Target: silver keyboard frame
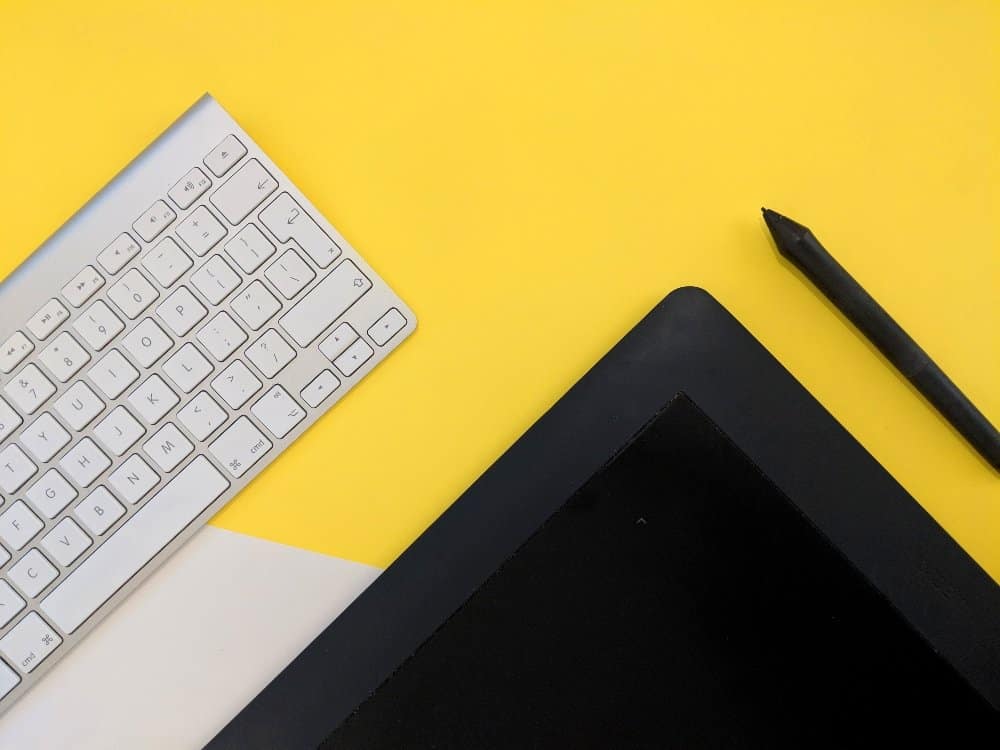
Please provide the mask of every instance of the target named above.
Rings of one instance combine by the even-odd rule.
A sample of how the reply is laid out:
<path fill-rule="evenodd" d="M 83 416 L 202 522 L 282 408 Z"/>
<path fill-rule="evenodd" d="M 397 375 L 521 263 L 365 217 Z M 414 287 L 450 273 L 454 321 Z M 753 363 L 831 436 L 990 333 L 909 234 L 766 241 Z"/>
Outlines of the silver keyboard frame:
<path fill-rule="evenodd" d="M 8 398 L 4 399 L 25 421 L 0 446 L 11 444 L 76 381 L 85 380 L 89 368 L 115 347 L 140 371 L 140 378 L 114 401 L 97 391 L 106 408 L 80 433 L 66 427 L 73 439 L 48 463 L 35 462 L 39 470 L 14 496 L 1 495 L 0 513 L 23 496 L 26 490 L 86 435 L 96 440 L 91 429 L 154 372 L 162 372 L 162 364 L 185 343 L 193 343 L 213 365 L 213 373 L 189 394 L 183 394 L 164 376 L 181 401 L 151 429 L 148 424 L 145 439 L 169 421 L 178 426 L 194 444 L 196 450 L 169 474 L 154 466 L 161 480 L 137 505 L 126 505 L 126 514 L 98 539 L 106 541 L 167 483 L 202 454 L 230 481 L 230 488 L 195 519 L 72 634 L 63 633 L 36 606 L 101 545 L 95 543 L 67 569 L 55 564 L 61 575 L 36 598 L 25 598 L 27 605 L 0 632 L 5 634 L 31 612 L 37 610 L 64 641 L 28 675 L 11 664 L 22 680 L 0 703 L 0 715 L 57 665 L 61 659 L 168 558 L 416 329 L 415 314 L 209 93 L 203 96 L 0 284 L 0 343 L 21 330 L 36 347 L 9 375 L 0 375 L 0 389 L 43 350 L 61 330 L 69 330 L 92 358 L 68 383 L 60 383 L 39 363 L 58 390 L 33 415 L 27 415 Z M 275 292 L 269 281 L 263 281 L 282 304 L 282 309 L 256 333 L 244 327 L 250 338 L 222 364 L 217 362 L 196 339 L 196 334 L 219 310 L 228 310 L 231 299 L 255 279 L 264 279 L 264 272 L 293 242 L 279 242 L 259 221 L 258 215 L 283 192 L 288 192 L 338 244 L 343 252 L 327 269 L 319 269 L 306 253 L 298 251 L 317 275 L 291 302 Z M 226 226 L 227 236 L 202 258 L 190 254 L 195 265 L 166 290 L 142 270 L 161 296 L 133 322 L 108 301 L 127 327 L 98 353 L 72 329 L 72 322 L 97 299 L 106 299 L 109 287 L 130 269 L 140 267 L 143 255 L 174 230 L 183 218 L 203 204 Z M 142 368 L 121 345 L 122 338 L 147 316 L 158 320 L 154 308 L 170 293 L 184 284 L 194 291 L 189 278 L 215 254 L 223 254 L 243 282 L 217 306 L 194 293 L 209 311 L 207 317 L 182 338 L 165 326 L 175 345 L 150 368 Z M 278 319 L 348 258 L 371 279 L 373 287 L 304 350 L 278 325 Z M 245 360 L 245 350 L 272 327 L 296 350 L 296 358 L 273 378 L 266 378 L 252 365 L 248 365 L 264 385 L 241 409 L 232 409 L 208 386 L 211 379 L 237 358 Z M 251 158 L 257 158 L 279 183 L 278 189 L 236 227 L 230 225 L 208 199 Z M 206 449 L 239 416 L 247 416 L 271 441 L 274 447 L 242 477 L 236 479 Z M 317 348 L 328 332 L 346 320 L 376 353 L 353 375 L 345 378 Z M 275 384 L 281 384 L 306 412 L 306 418 L 283 438 L 277 438 L 251 414 L 250 408 Z M 256 223 L 278 250 L 253 274 L 247 274 L 224 253 L 223 246 L 249 222 Z M 195 440 L 175 415 L 202 390 L 207 390 L 230 417 L 205 442 Z M 109 454 L 113 464 L 53 520 L 37 512 L 45 527 L 4 565 L 4 573 L 40 541 L 43 536 L 96 488 L 129 456 L 141 450 L 142 439 L 119 459 Z M 105 285 L 80 308 L 73 308 L 60 295 L 62 287 L 87 265 L 92 265 L 105 277 Z M 196 165 L 213 181 L 211 189 L 183 211 L 167 197 L 168 190 Z M 131 226 L 156 200 L 165 200 L 178 216 L 166 230 L 147 244 Z M 247 147 L 248 153 L 220 179 L 203 165 L 205 156 L 231 133 Z M 26 323 L 47 300 L 58 298 L 71 316 L 42 343 L 27 329 Z M 97 261 L 97 255 L 124 231 L 141 245 L 139 254 L 112 276 Z M 323 370 L 333 370 L 342 384 L 321 405 L 312 409 L 301 399 L 300 390 Z M 406 317 L 406 326 L 382 347 L 366 336 L 370 326 L 393 306 Z"/>

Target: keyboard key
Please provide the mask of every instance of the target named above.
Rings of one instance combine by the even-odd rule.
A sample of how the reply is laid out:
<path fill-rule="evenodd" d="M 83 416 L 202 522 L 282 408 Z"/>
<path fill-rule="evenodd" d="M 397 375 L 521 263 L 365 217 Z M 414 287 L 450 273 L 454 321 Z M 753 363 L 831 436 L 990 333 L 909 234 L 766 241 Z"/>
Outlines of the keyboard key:
<path fill-rule="evenodd" d="M 167 298 L 156 310 L 157 314 L 170 328 L 178 336 L 184 336 L 199 322 L 207 316 L 207 310 L 194 296 L 187 288 L 182 286 Z"/>
<path fill-rule="evenodd" d="M 68 567 L 92 544 L 92 541 L 71 518 L 64 518 L 43 538 L 41 544 L 45 551 L 61 566 Z"/>
<path fill-rule="evenodd" d="M 128 397 L 130 402 L 148 424 L 154 425 L 161 419 L 179 402 L 179 398 L 165 383 L 159 375 L 154 374 L 141 385 Z"/>
<path fill-rule="evenodd" d="M 69 316 L 68 310 L 57 300 L 53 299 L 45 303 L 42 307 L 27 323 L 28 328 L 37 339 L 44 340 L 56 330 Z"/>
<path fill-rule="evenodd" d="M 17 551 L 23 548 L 44 526 L 43 522 L 33 513 L 23 501 L 18 500 L 0 516 L 0 538 L 11 549 Z"/>
<path fill-rule="evenodd" d="M 250 409 L 256 418 L 277 438 L 283 438 L 306 417 L 306 411 L 279 385 L 275 385 Z"/>
<path fill-rule="evenodd" d="M 71 386 L 54 404 L 56 410 L 73 430 L 80 431 L 94 419 L 104 408 L 104 403 L 83 381 L 78 381 Z"/>
<path fill-rule="evenodd" d="M 69 333 L 64 331 L 57 336 L 49 346 L 40 353 L 39 358 L 49 371 L 61 382 L 65 383 L 83 367 L 90 360 L 90 356 Z"/>
<path fill-rule="evenodd" d="M 211 182 L 201 169 L 194 167 L 185 176 L 168 191 L 168 195 L 180 209 L 184 210 L 188 208 L 203 194 L 211 187 Z"/>
<path fill-rule="evenodd" d="M 255 367 L 267 378 L 272 378 L 294 359 L 295 355 L 294 351 L 275 330 L 270 329 L 246 350 L 246 356 Z"/>
<path fill-rule="evenodd" d="M 74 446 L 60 461 L 60 465 L 79 487 L 86 488 L 94 482 L 112 463 L 108 458 L 89 437 L 85 437 Z"/>
<path fill-rule="evenodd" d="M 209 446 L 210 453 L 235 477 L 241 477 L 268 452 L 273 445 L 247 417 L 240 417 Z"/>
<path fill-rule="evenodd" d="M 178 419 L 195 439 L 199 441 L 205 440 L 227 420 L 227 414 L 207 392 L 201 392 L 186 406 L 178 412 Z"/>
<path fill-rule="evenodd" d="M 26 498 L 33 507 L 49 519 L 53 519 L 71 502 L 76 498 L 78 493 L 66 479 L 55 469 L 49 469 L 26 493 Z"/>
<path fill-rule="evenodd" d="M 319 406 L 329 395 L 339 387 L 340 383 L 339 379 L 329 370 L 324 370 L 302 390 L 301 395 L 304 401 L 310 406 L 314 408 Z"/>
<path fill-rule="evenodd" d="M 4 626 L 12 620 L 14 616 L 24 608 L 25 602 L 6 581 L 0 581 L 0 627 Z M 7 675 L 3 670 L 11 671 L 0 661 L 0 698 L 8 690 L 7 685 Z"/>
<path fill-rule="evenodd" d="M 191 281 L 211 304 L 217 305 L 240 285 L 241 279 L 221 256 L 215 255 L 191 277 Z"/>
<path fill-rule="evenodd" d="M 378 346 L 383 346 L 405 327 L 406 323 L 406 319 L 399 310 L 395 308 L 391 308 L 374 324 L 368 329 L 368 335 Z"/>
<path fill-rule="evenodd" d="M 163 366 L 163 370 L 178 388 L 185 393 L 189 393 L 206 377 L 213 371 L 213 365 L 189 342 L 179 349 Z"/>
<path fill-rule="evenodd" d="M 127 502 L 134 505 L 152 490 L 159 481 L 159 477 L 139 455 L 132 455 L 109 476 L 109 483 L 117 492 L 119 496 Z"/>
<path fill-rule="evenodd" d="M 338 325 L 319 345 L 320 352 L 332 362 L 350 346 L 358 337 L 358 333 L 346 322 Z"/>
<path fill-rule="evenodd" d="M 0 640 L 0 652 L 11 663 L 24 674 L 30 673 L 62 643 L 61 637 L 35 612 L 30 612 Z"/>
<path fill-rule="evenodd" d="M 282 295 L 287 299 L 291 299 L 298 295 L 315 277 L 314 271 L 295 251 L 290 249 L 285 252 L 278 260 L 267 269 L 265 275 Z"/>
<path fill-rule="evenodd" d="M 234 409 L 238 409 L 262 388 L 261 380 L 257 379 L 242 361 L 237 360 L 212 381 L 212 388 Z"/>
<path fill-rule="evenodd" d="M 98 255 L 98 261 L 108 273 L 114 275 L 124 267 L 140 250 L 140 245 L 128 233 L 122 233 Z"/>
<path fill-rule="evenodd" d="M 199 331 L 197 338 L 206 348 L 213 357 L 222 362 L 234 352 L 247 340 L 248 336 L 232 319 L 225 311 L 215 316 L 211 322 Z"/>
<path fill-rule="evenodd" d="M 8 374 L 34 349 L 34 345 L 21 331 L 17 331 L 9 337 L 0 348 L 0 373 Z"/>
<path fill-rule="evenodd" d="M 211 196 L 211 202 L 233 226 L 238 225 L 258 206 L 277 189 L 277 183 L 257 159 L 252 159 L 245 164 L 224 184 Z"/>
<path fill-rule="evenodd" d="M 21 434 L 20 441 L 38 462 L 47 463 L 64 447 L 70 442 L 71 436 L 53 416 L 46 412 L 41 415 L 36 421 Z"/>
<path fill-rule="evenodd" d="M 89 345 L 96 351 L 100 351 L 124 329 L 124 325 L 121 320 L 107 305 L 103 300 L 97 300 L 90 308 L 74 321 L 73 326 Z"/>
<path fill-rule="evenodd" d="M 341 255 L 341 249 L 298 204 L 287 192 L 282 194 L 265 209 L 260 214 L 261 221 L 281 243 L 293 240 L 322 268 L 327 268 Z"/>
<path fill-rule="evenodd" d="M 88 265 L 62 289 L 62 296 L 74 307 L 80 307 L 98 290 L 104 285 L 104 279 L 93 267 Z"/>
<path fill-rule="evenodd" d="M 104 447 L 116 456 L 122 456 L 147 432 L 139 421 L 123 406 L 118 406 L 107 415 L 94 429 L 94 434 Z"/>
<path fill-rule="evenodd" d="M 132 269 L 125 274 L 121 279 L 109 289 L 108 296 L 115 305 L 130 319 L 134 320 L 152 304 L 160 295 L 157 291 L 139 271 Z"/>
<path fill-rule="evenodd" d="M 17 444 L 10 444 L 0 452 L 0 489 L 9 494 L 13 494 L 23 486 L 37 471 L 37 467 Z"/>
<path fill-rule="evenodd" d="M 16 428 L 22 424 L 23 420 L 17 413 L 7 402 L 0 398 L 0 443 L 8 437 Z"/>
<path fill-rule="evenodd" d="M 280 324 L 300 346 L 305 347 L 317 338 L 319 334 L 339 318 L 372 287 L 372 283 L 351 260 L 346 260 L 339 265 L 324 279 L 320 282 L 288 312 L 279 319 Z"/>
<path fill-rule="evenodd" d="M 143 450 L 159 467 L 163 472 L 171 472 L 188 456 L 193 452 L 194 446 L 173 423 L 167 423 L 148 441 L 143 446 Z"/>
<path fill-rule="evenodd" d="M 233 310 L 247 325 L 252 330 L 258 330 L 281 309 L 280 303 L 267 289 L 261 281 L 254 281 L 234 298 L 231 304 Z"/>
<path fill-rule="evenodd" d="M 120 518 L 126 513 L 125 509 L 105 487 L 99 487 L 75 508 L 74 512 L 87 529 L 95 535 L 102 535 Z"/>
<path fill-rule="evenodd" d="M 5 384 L 4 390 L 15 404 L 23 413 L 32 414 L 50 397 L 56 392 L 56 388 L 34 363 L 28 363 L 17 377 Z"/>
<path fill-rule="evenodd" d="M 139 371 L 117 350 L 113 349 L 88 372 L 89 377 L 108 399 L 116 399 L 139 378 Z"/>
<path fill-rule="evenodd" d="M 274 254 L 276 248 L 255 225 L 251 223 L 244 227 L 233 239 L 226 243 L 225 248 L 228 255 L 248 274 L 252 273 Z"/>
<path fill-rule="evenodd" d="M 174 239 L 167 236 L 143 257 L 142 265 L 162 287 L 167 288 L 177 281 L 187 270 L 193 266 L 193 262 L 187 254 L 179 247 Z"/>
<path fill-rule="evenodd" d="M 14 565 L 7 572 L 7 576 L 22 593 L 29 598 L 34 598 L 46 588 L 58 575 L 58 571 L 42 554 L 38 549 L 34 548 L 28 552 Z"/>
<path fill-rule="evenodd" d="M 188 217 L 181 222 L 177 229 L 177 234 L 194 253 L 199 257 L 203 256 L 223 239 L 227 233 L 226 229 L 205 206 L 200 206 Z"/>
<path fill-rule="evenodd" d="M 374 351 L 364 340 L 359 338 L 341 355 L 333 363 L 344 376 L 351 376 L 366 362 L 373 356 Z"/>
<path fill-rule="evenodd" d="M 199 456 L 153 497 L 71 573 L 54 590 L 40 605 L 43 612 L 65 633 L 72 633 L 121 587 L 229 488 L 229 481 L 203 456 Z"/>
<path fill-rule="evenodd" d="M 176 218 L 176 214 L 163 200 L 158 200 L 133 223 L 133 228 L 145 242 L 150 242 L 162 233 Z"/>
<path fill-rule="evenodd" d="M 150 318 L 146 318 L 123 338 L 122 343 L 125 349 L 131 353 L 140 366 L 149 368 L 172 347 L 173 342 L 167 334 Z"/>
<path fill-rule="evenodd" d="M 234 135 L 229 135 L 205 157 L 204 162 L 216 177 L 221 177 L 225 174 L 241 159 L 247 154 L 247 149 Z"/>

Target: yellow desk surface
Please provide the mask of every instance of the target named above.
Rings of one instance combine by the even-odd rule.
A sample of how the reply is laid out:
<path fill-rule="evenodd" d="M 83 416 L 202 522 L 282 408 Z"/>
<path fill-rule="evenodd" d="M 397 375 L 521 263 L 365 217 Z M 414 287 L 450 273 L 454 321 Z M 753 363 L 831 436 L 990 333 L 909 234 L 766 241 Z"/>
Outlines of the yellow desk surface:
<path fill-rule="evenodd" d="M 1000 422 L 1000 5 L 990 0 L 778 2 L 312 2 L 40 2 L 0 0 L 0 277 L 9 272 L 204 91 L 211 91 L 416 310 L 421 327 L 406 344 L 213 521 L 223 527 L 384 567 L 655 303 L 679 284 L 703 285 L 724 303 L 990 573 L 1000 581 L 1000 479 L 800 276 L 777 259 L 757 210 L 763 203 L 810 225 L 826 245 L 915 337 L 994 422 Z"/>

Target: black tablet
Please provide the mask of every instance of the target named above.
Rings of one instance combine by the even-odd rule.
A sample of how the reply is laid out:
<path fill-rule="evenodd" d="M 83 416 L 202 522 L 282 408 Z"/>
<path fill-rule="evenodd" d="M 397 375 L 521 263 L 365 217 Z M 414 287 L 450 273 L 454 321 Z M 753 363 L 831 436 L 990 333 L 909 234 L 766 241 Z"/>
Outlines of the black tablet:
<path fill-rule="evenodd" d="M 1000 589 L 836 421 L 709 294 L 689 287 L 669 295 L 589 372 L 213 741 L 212 747 L 378 747 L 529 747 L 858 745 L 862 726 L 876 727 L 867 739 L 952 737 L 994 730 L 1000 699 Z"/>

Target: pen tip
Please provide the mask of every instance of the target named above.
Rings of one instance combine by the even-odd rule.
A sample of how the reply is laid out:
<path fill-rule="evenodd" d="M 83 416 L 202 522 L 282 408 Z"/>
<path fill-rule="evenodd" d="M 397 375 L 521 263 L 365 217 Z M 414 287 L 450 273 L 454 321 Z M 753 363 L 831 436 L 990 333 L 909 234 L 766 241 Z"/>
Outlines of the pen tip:
<path fill-rule="evenodd" d="M 810 231 L 806 227 L 766 207 L 762 207 L 761 211 L 765 222 L 780 251 L 784 252 L 789 247 Z"/>

